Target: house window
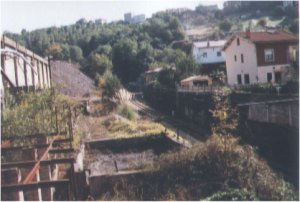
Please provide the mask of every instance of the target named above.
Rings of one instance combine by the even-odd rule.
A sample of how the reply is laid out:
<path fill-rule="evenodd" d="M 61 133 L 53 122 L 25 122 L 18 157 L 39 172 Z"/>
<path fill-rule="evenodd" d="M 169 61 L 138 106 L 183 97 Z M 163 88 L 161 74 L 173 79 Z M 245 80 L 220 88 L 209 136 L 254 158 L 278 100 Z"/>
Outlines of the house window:
<path fill-rule="evenodd" d="M 244 80 L 245 84 L 249 84 L 250 83 L 250 79 L 249 74 L 245 74 L 244 76 Z"/>
<path fill-rule="evenodd" d="M 269 84 L 272 80 L 272 73 L 267 73 L 267 81 Z"/>
<path fill-rule="evenodd" d="M 203 58 L 207 58 L 207 52 L 204 52 L 203 54 Z"/>
<path fill-rule="evenodd" d="M 237 76 L 237 82 L 238 84 L 242 84 L 241 75 L 239 73 Z"/>
<path fill-rule="evenodd" d="M 241 45 L 240 44 L 240 41 L 238 37 L 237 39 L 237 46 Z"/>
<path fill-rule="evenodd" d="M 221 56 L 221 52 L 219 50 L 217 53 L 218 58 L 219 57 Z"/>
<path fill-rule="evenodd" d="M 244 58 L 242 53 L 241 56 L 241 63 L 244 63 Z"/>
<path fill-rule="evenodd" d="M 273 62 L 274 60 L 274 49 L 266 49 L 264 50 L 265 58 L 265 62 Z"/>
<path fill-rule="evenodd" d="M 237 61 L 237 57 L 238 56 L 234 55 L 234 60 Z"/>

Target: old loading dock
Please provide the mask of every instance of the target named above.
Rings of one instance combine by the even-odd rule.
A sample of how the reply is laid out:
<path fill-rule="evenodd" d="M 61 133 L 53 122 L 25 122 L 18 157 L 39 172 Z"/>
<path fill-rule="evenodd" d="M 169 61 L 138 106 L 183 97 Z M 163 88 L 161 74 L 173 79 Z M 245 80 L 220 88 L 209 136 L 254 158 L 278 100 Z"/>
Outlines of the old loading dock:
<path fill-rule="evenodd" d="M 164 134 L 159 135 L 154 135 L 150 136 L 115 139 L 106 139 L 89 141 L 85 143 L 87 149 L 85 152 L 86 159 L 84 164 L 87 170 L 90 170 L 90 176 L 88 177 L 90 194 L 95 200 L 112 191 L 110 189 L 113 185 L 126 179 L 126 180 L 136 178 L 141 179 L 149 173 L 158 172 L 150 166 L 160 157 L 158 155 L 175 150 L 183 146 L 174 141 Z"/>
<path fill-rule="evenodd" d="M 72 144 L 73 139 L 72 120 L 72 112 L 70 107 L 64 105 L 62 106 L 57 106 L 52 110 L 50 115 L 45 117 L 50 122 L 54 124 L 52 129 L 54 132 L 49 132 L 41 134 L 31 134 L 19 136 L 19 134 L 2 136 L 1 141 L 1 170 L 2 174 L 1 185 L 1 200 L 73 200 L 79 198 L 76 191 L 77 179 L 74 168 L 74 150 Z M 65 113 L 60 113 L 62 111 Z"/>

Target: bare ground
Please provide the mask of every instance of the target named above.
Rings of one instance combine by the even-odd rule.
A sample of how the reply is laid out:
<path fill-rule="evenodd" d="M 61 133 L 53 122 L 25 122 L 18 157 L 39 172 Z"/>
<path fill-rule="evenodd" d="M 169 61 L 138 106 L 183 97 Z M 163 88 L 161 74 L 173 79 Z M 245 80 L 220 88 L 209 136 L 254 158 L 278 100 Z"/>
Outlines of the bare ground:
<path fill-rule="evenodd" d="M 65 95 L 67 95 L 71 97 L 88 97 L 96 90 L 93 79 L 90 78 L 84 74 L 79 70 L 80 66 L 80 65 L 76 63 L 72 63 L 64 61 L 51 61 L 51 67 L 52 79 L 54 87 L 61 93 Z"/>

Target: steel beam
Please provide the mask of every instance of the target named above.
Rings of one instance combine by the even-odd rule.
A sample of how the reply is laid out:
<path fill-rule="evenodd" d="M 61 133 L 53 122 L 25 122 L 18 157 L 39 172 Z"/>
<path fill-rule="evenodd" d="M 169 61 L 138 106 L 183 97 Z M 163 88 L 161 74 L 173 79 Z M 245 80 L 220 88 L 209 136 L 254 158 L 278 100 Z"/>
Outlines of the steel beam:
<path fill-rule="evenodd" d="M 41 157 L 36 163 L 29 173 L 25 179 L 24 178 L 23 184 L 27 184 L 27 183 L 31 182 L 31 181 L 34 177 L 35 176 L 37 171 L 38 171 L 40 166 L 40 162 L 43 160 L 46 160 L 47 156 L 48 158 L 48 153 L 49 151 L 52 147 L 53 142 L 59 137 L 57 135 L 51 142 L 49 146 Z"/>
<path fill-rule="evenodd" d="M 14 167 L 19 167 L 17 168 L 24 167 L 29 167 L 33 166 L 38 162 L 36 161 L 21 161 L 17 162 L 13 162 L 5 163 L 1 163 L 1 169 L 4 169 Z M 45 166 L 50 165 L 57 164 L 74 163 L 75 161 L 75 159 L 73 158 L 57 158 L 59 159 L 44 160 L 40 162 L 41 166 Z"/>
<path fill-rule="evenodd" d="M 7 192 L 21 191 L 30 190 L 41 188 L 54 187 L 60 186 L 64 186 L 68 185 L 70 181 L 67 179 L 64 179 L 60 180 L 43 181 L 35 182 L 30 182 L 26 184 L 21 184 L 5 185 L 1 185 L 1 189 L 2 193 Z"/>

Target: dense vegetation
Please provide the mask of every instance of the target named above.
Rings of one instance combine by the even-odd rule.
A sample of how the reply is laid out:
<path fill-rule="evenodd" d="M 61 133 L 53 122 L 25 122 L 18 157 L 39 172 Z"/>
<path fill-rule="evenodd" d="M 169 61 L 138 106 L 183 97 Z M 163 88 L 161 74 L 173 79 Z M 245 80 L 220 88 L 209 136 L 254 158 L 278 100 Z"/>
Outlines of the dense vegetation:
<path fill-rule="evenodd" d="M 170 69 L 163 72 L 160 81 L 170 80 L 161 84 L 167 87 L 173 87 L 175 83 L 181 79 L 198 72 L 199 68 L 189 55 L 191 50 L 191 42 L 185 39 L 184 27 L 190 24 L 193 26 L 200 25 L 216 27 L 215 31 L 208 36 L 208 38 L 215 39 L 222 38 L 229 34 L 234 30 L 243 30 L 241 18 L 258 19 L 258 23 L 254 25 L 250 20 L 248 27 L 252 28 L 264 25 L 268 25 L 268 21 L 265 16 L 276 19 L 281 18 L 281 27 L 286 30 L 295 33 L 299 33 L 298 28 L 298 11 L 296 7 L 290 6 L 284 8 L 281 2 L 230 2 L 233 4 L 240 4 L 239 6 L 231 7 L 225 5 L 223 10 L 210 11 L 207 7 L 200 5 L 193 10 L 188 10 L 180 13 L 174 12 L 159 12 L 142 24 L 127 24 L 122 21 L 114 22 L 107 24 L 102 24 L 95 21 L 88 21 L 83 18 L 79 20 L 73 25 L 57 27 L 52 27 L 31 31 L 22 30 L 21 34 L 5 33 L 5 34 L 42 56 L 51 56 L 55 59 L 68 60 L 81 63 L 81 70 L 93 78 L 100 78 L 106 71 L 110 71 L 116 74 L 123 84 L 137 80 L 139 76 L 149 68 L 164 67 L 171 67 L 176 65 L 177 69 L 175 70 Z"/>
<path fill-rule="evenodd" d="M 43 56 L 47 56 L 51 55 L 53 59 L 68 60 L 82 63 L 82 71 L 95 78 L 96 74 L 102 75 L 107 71 L 111 71 L 115 73 L 123 83 L 127 83 L 131 81 L 135 81 L 141 73 L 148 69 L 149 66 L 155 68 L 155 67 L 168 65 L 176 62 L 175 60 L 179 54 L 181 59 L 187 59 L 186 53 L 180 50 L 176 50 L 170 47 L 171 42 L 184 39 L 184 31 L 177 18 L 169 15 L 156 16 L 148 20 L 142 24 L 129 25 L 121 21 L 102 25 L 91 21 L 88 22 L 84 19 L 80 19 L 74 25 L 59 27 L 61 28 L 53 27 L 37 30 L 30 32 L 23 30 L 21 35 L 6 33 L 8 35 L 35 52 Z"/>
<path fill-rule="evenodd" d="M 196 145 L 189 149 L 183 149 L 165 154 L 161 155 L 158 162 L 148 168 L 152 172 L 147 172 L 143 174 L 125 177 L 120 180 L 112 182 L 104 193 L 97 198 L 103 200 L 197 200 L 201 199 L 206 200 L 298 200 L 298 194 L 294 187 L 289 183 L 285 181 L 283 177 L 273 171 L 264 160 L 258 156 L 255 149 L 249 145 L 245 145 L 241 140 L 233 135 L 237 125 L 237 119 L 236 112 L 229 107 L 226 97 L 228 92 L 225 88 L 215 94 L 213 100 L 214 104 L 211 111 L 213 116 L 214 122 L 212 129 L 213 134 L 207 140 Z"/>

